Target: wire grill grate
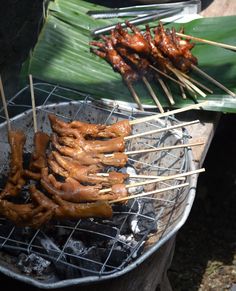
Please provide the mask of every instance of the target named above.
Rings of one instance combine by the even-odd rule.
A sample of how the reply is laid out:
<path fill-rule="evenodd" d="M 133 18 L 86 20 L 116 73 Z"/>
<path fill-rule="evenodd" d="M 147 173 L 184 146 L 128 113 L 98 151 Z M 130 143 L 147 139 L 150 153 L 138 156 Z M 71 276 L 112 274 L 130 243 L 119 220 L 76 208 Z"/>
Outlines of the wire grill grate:
<path fill-rule="evenodd" d="M 189 201 L 189 187 L 167 191 L 161 194 L 130 200 L 128 205 L 118 205 L 113 207 L 113 220 L 92 219 L 69 221 L 53 222 L 38 230 L 13 226 L 3 218 L 0 219 L 0 268 L 6 268 L 17 273 L 21 273 L 22 269 L 15 266 L 16 258 L 22 253 L 28 255 L 34 254 L 49 261 L 53 271 L 53 280 L 58 283 L 63 279 L 73 278 L 110 276 L 126 268 L 145 254 L 154 244 L 163 242 L 171 232 L 177 231 L 186 212 L 186 205 Z M 118 104 L 112 104 L 112 107 L 99 102 L 82 93 L 50 84 L 38 83 L 34 85 L 37 110 L 37 118 L 39 130 L 50 132 L 50 127 L 47 118 L 48 113 L 55 113 L 66 121 L 78 119 L 83 121 L 109 124 L 125 118 L 130 120 L 141 114 L 135 110 L 128 111 Z M 151 153 L 129 157 L 129 164 L 138 174 L 155 175 L 168 175 L 186 172 L 192 167 L 188 149 L 175 149 L 175 150 Z M 11 124 L 13 129 L 24 129 L 27 136 L 26 152 L 32 152 L 33 131 L 30 92 L 27 86 L 7 102 Z M 130 140 L 127 144 L 127 150 L 135 150 L 143 148 L 151 148 L 182 143 L 188 140 L 188 133 L 184 129 L 164 132 Z M 9 147 L 7 139 L 7 129 L 3 108 L 0 108 L 0 132 L 1 136 L 0 147 L 0 171 L 1 175 L 7 174 L 9 158 Z M 133 134 L 178 123 L 174 117 L 170 116 L 161 120 L 133 126 Z M 48 282 L 50 275 L 43 273 L 31 272 L 32 279 Z M 180 180 L 159 182 L 158 187 L 161 188 L 181 184 Z M 156 186 L 152 184 L 144 187 L 145 191 L 153 190 Z M 136 192 L 144 189 L 135 189 Z M 63 270 L 63 275 L 59 273 Z"/>

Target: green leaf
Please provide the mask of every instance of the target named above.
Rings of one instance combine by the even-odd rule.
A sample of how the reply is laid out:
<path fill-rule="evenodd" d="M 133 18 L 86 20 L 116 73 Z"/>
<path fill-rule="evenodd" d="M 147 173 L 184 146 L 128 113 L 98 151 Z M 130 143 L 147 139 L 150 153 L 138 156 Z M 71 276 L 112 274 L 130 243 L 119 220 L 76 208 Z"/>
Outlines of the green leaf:
<path fill-rule="evenodd" d="M 30 58 L 23 67 L 22 76 L 26 81 L 26 75 L 30 73 L 35 77 L 44 81 L 55 83 L 82 91 L 90 94 L 95 98 L 105 98 L 133 102 L 133 99 L 119 74 L 113 71 L 112 67 L 105 61 L 91 53 L 89 43 L 92 39 L 90 31 L 98 27 L 119 22 L 121 19 L 117 19 L 96 20 L 86 14 L 88 10 L 100 10 L 105 8 L 86 1 L 78 0 L 56 0 L 49 3 L 48 16 L 41 32 L 37 43 Z M 232 91 L 236 92 L 236 84 L 235 80 L 236 70 L 236 56 L 235 52 L 218 47 L 211 46 L 206 44 L 197 43 L 192 53 L 198 58 L 200 68 L 219 81 Z M 202 38 L 233 45 L 236 45 L 236 16 L 227 16 L 229 17 L 206 18 L 198 19 L 185 24 L 184 23 L 185 33 Z M 194 72 L 190 75 L 213 90 L 215 94 L 209 95 L 205 98 L 198 97 L 199 101 L 209 99 L 209 110 L 228 112 L 236 112 L 236 98 L 226 95 L 225 92 L 213 85 L 208 81 L 198 77 Z M 184 100 L 181 96 L 179 88 L 175 84 L 170 84 L 171 89 L 176 103 L 174 107 L 182 107 L 197 101 L 190 98 Z M 155 105 L 141 81 L 133 85 L 144 105 Z M 151 80 L 151 85 L 158 96 L 163 106 L 169 106 L 167 99 L 158 84 Z M 156 26 L 158 22 L 151 22 L 150 27 Z M 172 24 L 168 26 L 174 26 L 178 29 L 180 24 Z M 144 30 L 144 25 L 139 27 Z"/>

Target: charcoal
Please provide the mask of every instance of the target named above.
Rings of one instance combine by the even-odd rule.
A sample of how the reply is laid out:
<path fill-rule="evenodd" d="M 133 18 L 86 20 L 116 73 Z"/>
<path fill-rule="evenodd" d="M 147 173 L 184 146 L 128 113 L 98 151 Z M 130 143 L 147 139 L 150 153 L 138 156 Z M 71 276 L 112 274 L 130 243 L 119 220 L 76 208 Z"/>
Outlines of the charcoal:
<path fill-rule="evenodd" d="M 33 253 L 32 253 L 29 255 L 27 255 L 23 253 L 21 253 L 18 258 L 18 262 L 17 264 L 20 270 L 25 273 L 29 275 L 30 274 L 35 274 L 39 276 L 47 272 L 49 267 L 51 263 L 47 260 Z"/>
<path fill-rule="evenodd" d="M 87 249 L 84 249 L 83 252 L 78 255 L 77 253 L 73 254 L 76 256 L 69 256 L 69 260 L 71 264 L 75 264 L 74 265 L 79 267 L 82 276 L 88 276 L 97 274 L 100 270 L 102 261 L 100 251 L 99 253 L 99 248 L 98 248 L 94 246 Z M 72 250 L 75 251 L 75 249 Z"/>
<path fill-rule="evenodd" d="M 135 235 L 137 236 L 141 236 L 146 235 L 149 233 L 156 232 L 157 230 L 157 224 L 155 218 L 156 217 L 155 213 L 155 209 L 152 200 L 149 200 L 137 199 L 134 204 L 132 209 L 136 214 L 130 216 L 129 218 L 129 222 L 130 228 Z"/>
<path fill-rule="evenodd" d="M 115 237 L 116 237 L 118 231 L 115 227 L 108 225 L 102 224 L 98 222 L 94 221 L 93 222 L 85 220 L 82 220 L 77 228 L 79 230 L 74 233 L 73 237 L 83 241 L 86 245 L 91 245 L 89 246 L 97 245 L 97 246 L 105 244 L 110 240 Z"/>
<path fill-rule="evenodd" d="M 98 251 L 100 252 L 102 262 L 106 262 L 106 271 L 113 271 L 115 267 L 116 268 L 119 267 L 128 257 L 129 256 L 129 252 L 126 251 L 121 249 L 116 248 L 112 249 L 112 254 L 110 256 L 111 250 L 111 249 L 101 249 L 101 247 Z M 108 261 L 107 259 L 108 257 Z"/>
<path fill-rule="evenodd" d="M 13 224 L 7 221 L 3 221 L 5 222 L 0 226 L 0 247 L 5 251 L 15 256 L 18 256 L 21 252 L 21 248 L 26 248 L 27 244 L 31 239 L 35 231 L 27 227 L 23 228 L 14 226 Z"/>

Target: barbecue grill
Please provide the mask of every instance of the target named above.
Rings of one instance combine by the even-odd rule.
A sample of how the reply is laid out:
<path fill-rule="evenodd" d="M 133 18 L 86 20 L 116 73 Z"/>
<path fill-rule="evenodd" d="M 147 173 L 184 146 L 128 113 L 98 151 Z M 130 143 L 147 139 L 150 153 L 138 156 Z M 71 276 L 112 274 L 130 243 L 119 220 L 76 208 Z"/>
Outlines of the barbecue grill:
<path fill-rule="evenodd" d="M 38 230 L 25 227 L 17 227 L 0 217 L 0 271 L 9 276 L 41 288 L 52 289 L 100 281 L 115 278 L 133 270 L 140 264 L 146 260 L 177 232 L 187 218 L 194 199 L 197 176 L 193 175 L 187 178 L 188 186 L 167 191 L 149 196 L 129 200 L 127 204 L 116 204 L 113 208 L 113 216 L 112 220 L 94 219 L 81 219 L 77 221 L 63 221 L 50 223 Z M 102 103 L 83 93 L 51 84 L 35 83 L 34 87 L 37 110 L 38 129 L 48 133 L 52 131 L 47 117 L 50 112 L 67 121 L 78 119 L 85 122 L 110 124 L 125 118 L 131 120 L 144 114 L 136 109 L 129 110 L 118 103 L 108 104 Z M 195 169 L 190 148 L 180 148 L 167 151 L 153 152 L 129 157 L 128 165 L 123 171 L 145 175 L 171 175 Z M 34 135 L 30 92 L 29 87 L 25 87 L 7 102 L 12 128 L 24 130 L 27 137 L 25 148 L 26 155 L 32 151 L 33 139 Z M 184 128 L 136 138 L 129 141 L 126 145 L 127 150 L 134 150 L 186 143 L 189 138 L 188 132 Z M 0 146 L 0 186 L 2 189 L 9 164 L 9 147 L 7 137 L 7 126 L 3 109 L 0 110 L 0 133 L 1 137 Z M 180 122 L 173 116 L 169 116 L 162 119 L 140 124 L 133 125 L 133 134 L 177 124 Z M 178 180 L 169 180 L 157 183 L 159 188 L 179 185 L 184 181 Z M 152 184 L 132 189 L 133 194 L 154 190 L 157 184 Z M 27 200 L 27 188 L 23 190 Z"/>

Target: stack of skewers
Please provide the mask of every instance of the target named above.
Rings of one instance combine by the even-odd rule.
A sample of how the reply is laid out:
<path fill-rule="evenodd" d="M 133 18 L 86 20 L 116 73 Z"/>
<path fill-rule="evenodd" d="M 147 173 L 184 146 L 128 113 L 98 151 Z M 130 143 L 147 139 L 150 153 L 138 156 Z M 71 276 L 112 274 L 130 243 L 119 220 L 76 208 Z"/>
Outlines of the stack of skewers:
<path fill-rule="evenodd" d="M 101 35 L 102 41 L 91 41 L 90 43 L 92 46 L 91 51 L 100 57 L 107 60 L 110 63 L 114 70 L 120 73 L 132 96 L 140 109 L 143 110 L 143 107 L 139 97 L 132 84 L 140 81 L 144 83 L 150 95 L 153 99 L 161 113 L 165 112 L 162 105 L 150 84 L 149 80 L 155 79 L 160 85 L 168 99 L 170 105 L 174 105 L 175 103 L 172 93 L 168 84 L 164 81 L 162 77 L 175 83 L 179 87 L 182 97 L 186 98 L 187 95 L 197 99 L 197 96 L 205 97 L 209 94 L 213 93 L 213 91 L 198 81 L 188 75 L 189 71 L 194 71 L 215 85 L 223 90 L 228 94 L 235 97 L 235 93 L 230 90 L 200 69 L 197 65 L 199 60 L 190 52 L 195 45 L 189 41 L 189 37 L 183 34 L 183 29 L 178 34 L 174 28 L 165 30 L 161 22 L 151 33 L 150 27 L 146 25 L 146 30 L 143 34 L 137 27 L 126 21 L 126 25 L 130 29 L 131 33 L 119 24 L 111 32 L 110 36 Z M 214 45 L 220 44 L 212 42 L 207 42 Z"/>
<path fill-rule="evenodd" d="M 0 82 L 3 101 L 8 127 L 8 139 L 11 151 L 10 168 L 7 181 L 0 194 L 0 214 L 15 224 L 22 226 L 28 226 L 38 228 L 53 219 L 75 219 L 93 217 L 112 218 L 112 204 L 117 203 L 125 203 L 127 200 L 188 186 L 184 178 L 190 175 L 204 171 L 204 169 L 168 176 L 159 176 L 129 175 L 114 171 L 105 173 L 106 166 L 112 166 L 117 169 L 122 168 L 127 164 L 129 156 L 150 152 L 171 150 L 177 148 L 191 147 L 200 145 L 203 143 L 193 143 L 173 145 L 163 147 L 133 151 L 126 151 L 126 142 L 131 139 L 160 132 L 172 130 L 193 124 L 199 121 L 189 122 L 132 135 L 132 129 L 133 125 L 188 110 L 201 107 L 201 103 L 196 105 L 173 111 L 134 120 L 122 120 L 112 125 L 90 124 L 75 120 L 71 122 L 65 122 L 51 113 L 48 117 L 50 121 L 52 130 L 51 136 L 44 132 L 38 131 L 33 89 L 32 76 L 30 78 L 34 126 L 34 149 L 27 167 L 23 166 L 24 152 L 24 146 L 26 139 L 25 134 L 21 131 L 12 130 L 7 111 L 3 88 Z M 128 189 L 143 185 L 153 184 L 172 179 L 181 179 L 185 181 L 177 185 L 138 194 L 130 195 Z M 23 188 L 29 190 L 27 201 L 21 201 Z M 136 183 L 124 184 L 129 177 L 141 180 Z"/>

